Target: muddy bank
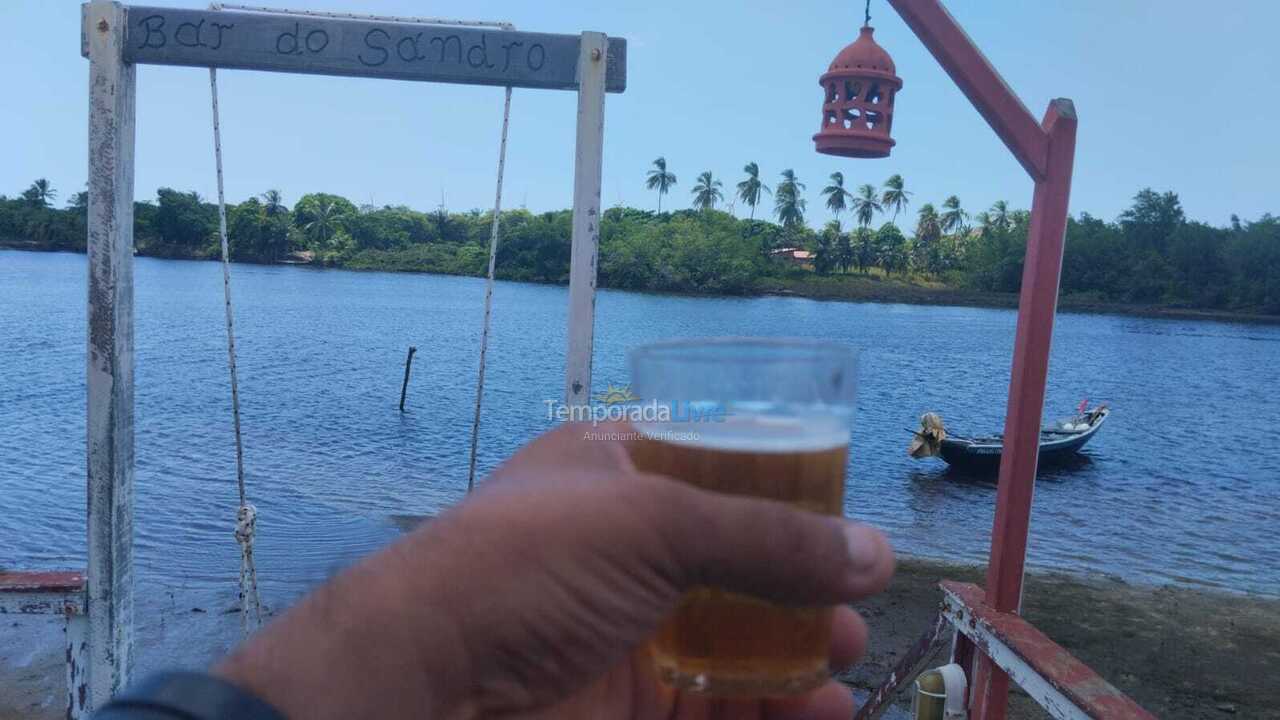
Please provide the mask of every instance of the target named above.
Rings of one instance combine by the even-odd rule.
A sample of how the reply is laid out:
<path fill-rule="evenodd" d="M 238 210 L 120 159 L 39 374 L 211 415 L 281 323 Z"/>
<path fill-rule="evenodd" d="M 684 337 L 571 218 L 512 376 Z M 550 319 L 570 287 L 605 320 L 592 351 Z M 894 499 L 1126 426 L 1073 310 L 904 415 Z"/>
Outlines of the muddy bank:
<path fill-rule="evenodd" d="M 1029 621 L 1155 715 L 1162 718 L 1280 718 L 1280 599 L 1219 593 L 1184 588 L 1131 585 L 1114 578 L 1086 578 L 1056 573 L 1028 574 L 1023 611 Z M 857 606 L 871 628 L 871 649 L 865 661 L 844 677 L 854 687 L 876 687 L 935 616 L 941 595 L 936 585 L 941 578 L 982 583 L 983 569 L 915 558 L 902 558 L 890 590 Z M 1020 692 L 1013 697 L 1011 718 L 1049 717 Z M 946 662 L 945 648 L 933 664 Z"/>
<path fill-rule="evenodd" d="M 1280 599 L 1210 592 L 1185 588 L 1132 585 L 1110 578 L 1086 578 L 1056 573 L 1029 574 L 1024 600 L 1027 619 L 1158 717 L 1192 720 L 1238 718 L 1280 720 Z M 842 677 L 856 689 L 874 689 L 932 620 L 941 598 L 937 583 L 942 578 L 982 583 L 982 569 L 916 558 L 901 558 L 895 579 L 886 593 L 858 605 L 871 630 L 871 647 L 865 661 Z M 61 717 L 64 676 L 61 627 L 58 621 L 42 617 L 4 616 L 0 634 L 0 720 L 41 720 Z M 235 614 L 178 612 L 169 621 L 170 633 L 189 634 L 183 623 L 239 623 Z M 1048 718 L 1029 698 L 1015 691 L 1010 718 Z M 194 648 L 189 663 L 198 664 L 226 649 L 221 647 Z M 395 524 L 407 529 L 419 518 L 400 517 Z M 945 663 L 945 648 L 933 664 Z"/>

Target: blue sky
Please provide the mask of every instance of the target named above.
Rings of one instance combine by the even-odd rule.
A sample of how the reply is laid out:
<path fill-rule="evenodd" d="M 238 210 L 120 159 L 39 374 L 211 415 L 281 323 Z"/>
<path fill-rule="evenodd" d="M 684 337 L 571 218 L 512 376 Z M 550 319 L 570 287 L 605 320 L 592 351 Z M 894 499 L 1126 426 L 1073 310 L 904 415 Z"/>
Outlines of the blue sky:
<path fill-rule="evenodd" d="M 1031 181 L 884 0 L 872 2 L 873 25 L 904 80 L 893 127 L 898 144 L 888 160 L 853 160 L 817 155 L 810 139 L 818 124 L 821 93 L 816 81 L 837 51 L 856 36 L 862 4 L 815 0 L 718 2 L 517 2 L 494 0 L 289 1 L 292 7 L 508 20 L 525 30 L 553 32 L 603 31 L 629 40 L 628 92 L 609 96 L 606 111 L 604 201 L 652 208 L 656 198 L 642 186 L 651 159 L 664 154 L 680 181 L 663 207 L 686 207 L 696 173 L 710 169 L 731 188 L 746 161 L 757 161 L 770 182 L 789 166 L 807 183 L 811 224 L 827 219 L 818 192 L 832 171 L 843 171 L 850 187 L 902 173 L 918 204 L 956 194 L 971 212 L 1004 198 L 1018 208 L 1030 205 Z M 1280 153 L 1275 127 L 1280 98 L 1279 3 L 1267 0 L 1196 3 L 1180 0 L 953 0 L 948 7 L 1038 118 L 1052 96 L 1072 97 L 1081 116 L 1072 210 L 1113 219 L 1143 186 L 1178 191 L 1190 217 L 1224 225 L 1233 212 L 1247 219 L 1280 210 L 1276 192 Z M 290 205 L 304 191 L 341 193 L 358 203 L 403 204 L 426 210 L 444 201 L 454 211 L 491 206 L 502 96 L 501 89 L 373 80 L 223 71 L 220 82 L 228 197 L 237 201 L 272 187 L 281 189 Z M 0 7 L 0 61 L 6 101 L 0 104 L 0 193 L 15 195 L 39 175 L 49 177 L 65 198 L 86 180 L 86 62 L 78 54 L 79 4 L 73 0 L 5 0 Z M 142 66 L 138 72 L 137 198 L 153 198 L 157 186 L 194 189 L 211 198 L 215 189 L 207 74 L 201 69 Z M 574 93 L 517 89 L 513 102 L 505 206 L 544 210 L 571 204 Z M 202 8 L 205 3 L 152 0 L 152 4 Z"/>

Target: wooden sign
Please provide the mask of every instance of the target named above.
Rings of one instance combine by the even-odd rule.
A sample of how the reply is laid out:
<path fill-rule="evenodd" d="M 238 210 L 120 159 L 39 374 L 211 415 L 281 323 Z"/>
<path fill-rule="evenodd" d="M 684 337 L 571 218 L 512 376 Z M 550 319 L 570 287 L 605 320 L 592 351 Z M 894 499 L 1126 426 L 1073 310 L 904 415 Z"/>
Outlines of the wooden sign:
<path fill-rule="evenodd" d="M 581 38 L 577 35 L 534 33 L 452 26 L 308 17 L 246 12 L 127 6 L 124 57 L 126 63 L 209 67 L 533 88 L 578 90 L 577 70 Z M 626 83 L 626 40 L 621 38 L 608 38 L 606 91 L 623 93 Z"/>

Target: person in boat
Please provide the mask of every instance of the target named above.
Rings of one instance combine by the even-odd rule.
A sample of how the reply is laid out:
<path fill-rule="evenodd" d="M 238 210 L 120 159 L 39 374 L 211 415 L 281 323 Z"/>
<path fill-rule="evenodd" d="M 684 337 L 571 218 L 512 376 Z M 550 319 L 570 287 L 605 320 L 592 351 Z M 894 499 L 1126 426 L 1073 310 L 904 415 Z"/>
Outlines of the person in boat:
<path fill-rule="evenodd" d="M 1003 450 L 1004 439 L 1002 435 L 975 437 L 950 436 L 940 415 L 930 412 L 921 417 L 919 430 L 911 430 L 912 440 L 906 452 L 914 459 L 940 457 L 950 464 L 972 469 L 994 471 L 998 466 Z M 1041 429 L 1039 435 L 1039 461 L 1042 466 L 1064 461 L 1080 450 L 1100 428 L 1110 412 L 1108 405 L 1104 403 L 1090 409 L 1086 398 L 1078 407 L 1075 415 Z"/>
<path fill-rule="evenodd" d="M 659 684 L 640 648 L 686 589 L 708 583 L 790 604 L 837 604 L 831 659 L 832 667 L 849 666 L 864 653 L 869 638 L 861 617 L 844 604 L 882 591 L 893 573 L 893 554 L 884 536 L 871 527 L 769 501 L 716 494 L 634 470 L 620 441 L 626 427 L 594 428 L 568 423 L 541 436 L 511 457 L 466 501 L 321 586 L 206 673 L 167 673 L 144 680 L 96 712 L 94 720 L 406 718 L 444 719 L 501 717 L 646 719 L 793 718 L 846 720 L 855 710 L 850 692 L 835 680 L 806 695 L 788 699 L 726 701 L 684 696 Z"/>

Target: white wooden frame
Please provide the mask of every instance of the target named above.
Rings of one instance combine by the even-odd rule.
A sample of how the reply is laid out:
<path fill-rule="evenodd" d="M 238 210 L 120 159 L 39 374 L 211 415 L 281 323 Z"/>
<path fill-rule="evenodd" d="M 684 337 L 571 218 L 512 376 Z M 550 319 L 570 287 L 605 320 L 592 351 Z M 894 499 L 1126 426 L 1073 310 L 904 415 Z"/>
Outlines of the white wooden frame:
<path fill-rule="evenodd" d="M 79 581 L 78 586 L 42 586 L 37 582 L 25 588 L 0 587 L 0 616 L 12 614 L 29 615 L 62 615 L 64 623 L 63 627 L 66 663 L 66 717 L 70 720 L 79 720 L 88 717 L 90 709 L 88 705 L 89 691 L 87 683 L 88 655 L 86 602 L 83 590 L 83 576 L 74 573 Z"/>
<path fill-rule="evenodd" d="M 89 709 L 99 706 L 130 681 L 133 655 L 133 541 L 134 410 L 133 203 L 136 74 L 130 56 L 138 62 L 389 77 L 386 67 L 369 73 L 347 68 L 336 72 L 332 63 L 309 69 L 284 56 L 264 65 L 246 55 L 224 64 L 219 60 L 202 61 L 195 46 L 174 47 L 175 58 L 150 56 L 129 38 L 128 7 L 112 0 L 93 0 L 82 6 L 82 51 L 89 59 L 88 323 L 87 396 L 88 573 L 87 627 Z M 582 405 L 590 399 L 595 290 L 599 235 L 604 107 L 609 57 L 616 52 L 621 64 L 613 73 L 608 89 L 620 92 L 625 85 L 625 42 L 587 31 L 579 41 L 576 80 L 562 76 L 543 81 L 523 77 L 512 83 L 488 73 L 474 83 L 577 90 L 578 100 L 565 402 Z M 412 68 L 397 71 L 420 73 L 411 79 L 472 83 L 457 70 L 447 78 L 431 77 Z M 315 22 L 338 24 L 363 22 L 334 14 L 319 14 Z M 548 48 L 565 47 L 564 37 L 546 36 Z M 387 22 L 404 22 L 404 18 L 382 18 Z M 194 11 L 173 10 L 190 16 Z"/>
<path fill-rule="evenodd" d="M 998 636 L 987 623 L 970 615 L 963 600 L 954 593 L 946 592 L 946 600 L 942 605 L 942 614 L 951 624 L 958 634 L 968 638 L 987 653 L 994 664 L 1008 674 L 1013 681 L 1025 691 L 1056 720 L 1090 720 L 1090 716 L 1043 676 Z"/>
<path fill-rule="evenodd" d="M 122 61 L 126 37 L 123 5 L 98 1 L 84 6 L 83 38 L 90 60 L 89 111 L 88 236 L 87 473 L 87 584 L 89 709 L 95 708 L 128 682 L 132 666 L 133 636 L 133 529 L 134 423 L 133 201 L 136 67 Z"/>
<path fill-rule="evenodd" d="M 581 82 L 578 97 L 571 249 L 567 353 L 565 394 L 567 406 L 586 405 L 591 397 L 594 322 L 601 201 L 602 166 L 607 40 L 603 33 L 583 32 L 578 74 Z"/>

